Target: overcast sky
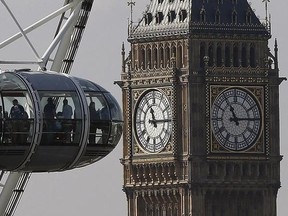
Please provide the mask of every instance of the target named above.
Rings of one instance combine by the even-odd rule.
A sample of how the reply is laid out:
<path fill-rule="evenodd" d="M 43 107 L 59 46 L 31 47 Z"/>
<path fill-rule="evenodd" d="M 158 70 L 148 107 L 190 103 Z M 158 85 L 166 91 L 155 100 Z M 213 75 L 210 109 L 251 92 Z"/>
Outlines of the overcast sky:
<path fill-rule="evenodd" d="M 122 166 L 119 160 L 122 156 L 122 142 L 120 142 L 113 152 L 99 162 L 84 168 L 60 173 L 33 174 L 14 216 L 99 216 L 123 216 L 127 215 L 127 205 L 125 195 L 122 191 Z M 126 51 L 129 52 L 129 46 L 126 42 L 127 36 L 127 25 L 130 12 L 126 0 L 95 0 L 84 36 L 72 70 L 73 75 L 89 79 L 101 85 L 112 93 L 121 105 L 121 90 L 112 83 L 116 80 L 120 80 L 121 66 L 121 50 L 122 42 L 126 43 Z M 287 215 L 288 183 L 288 135 L 287 131 L 288 125 L 288 103 L 287 99 L 288 83 L 282 83 L 280 90 L 281 132 L 281 154 L 285 156 L 281 164 L 281 175 L 282 187 L 279 192 L 278 199 L 278 216 Z M 288 15 L 287 11 L 288 5 L 288 0 L 270 0 L 269 9 L 272 16 L 272 30 L 273 38 L 270 42 L 271 49 L 273 49 L 274 38 L 278 38 L 279 52 L 280 58 L 279 63 L 281 76 L 288 76 L 284 66 L 288 52 L 288 34 L 287 25 Z M 39 18 L 46 16 L 62 4 L 64 0 L 55 0 L 51 1 L 43 0 L 9 0 L 8 2 L 23 27 L 27 27 Z M 0 59 L 8 59 L 15 58 L 20 59 L 32 57 L 30 50 L 25 41 L 21 40 L 16 45 L 0 50 Z M 47 44 L 51 41 L 56 28 L 56 22 L 51 22 L 42 32 L 29 35 L 35 44 L 40 54 L 47 48 Z M 0 2 L 0 42 L 18 31 Z M 134 21 L 138 21 L 150 0 L 135 0 L 136 4 L 133 16 Z M 252 0 L 252 7 L 261 19 L 265 19 L 265 7 L 261 0 Z M 0 65 L 3 70 L 7 67 Z"/>

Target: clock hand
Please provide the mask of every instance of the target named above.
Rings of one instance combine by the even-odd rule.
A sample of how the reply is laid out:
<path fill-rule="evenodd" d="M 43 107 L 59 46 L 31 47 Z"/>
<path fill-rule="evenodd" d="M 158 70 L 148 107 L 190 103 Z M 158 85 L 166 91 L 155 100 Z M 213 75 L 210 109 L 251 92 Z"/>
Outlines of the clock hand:
<path fill-rule="evenodd" d="M 150 112 L 152 116 L 152 120 L 153 118 L 155 121 L 155 117 L 153 107 L 152 109 L 151 107 Z"/>
<path fill-rule="evenodd" d="M 153 124 L 153 125 L 156 129 L 157 125 L 155 121 L 154 123 L 155 120 L 155 117 L 153 107 L 152 109 L 151 107 L 150 112 L 152 116 L 152 120 L 149 120 L 149 123 Z"/>
<path fill-rule="evenodd" d="M 170 119 L 162 119 L 156 120 L 157 119 L 153 120 L 149 120 L 149 123 L 155 123 L 153 124 L 158 123 L 162 123 L 169 122 L 172 120 Z"/>
<path fill-rule="evenodd" d="M 260 118 L 237 118 L 238 121 L 244 121 L 242 120 L 253 121 L 260 120 Z"/>
<path fill-rule="evenodd" d="M 230 121 L 231 123 L 233 120 L 238 127 L 239 123 L 237 116 L 236 118 L 236 115 L 234 111 L 234 109 L 230 104 L 230 110 L 233 116 L 233 119 L 231 116 Z"/>

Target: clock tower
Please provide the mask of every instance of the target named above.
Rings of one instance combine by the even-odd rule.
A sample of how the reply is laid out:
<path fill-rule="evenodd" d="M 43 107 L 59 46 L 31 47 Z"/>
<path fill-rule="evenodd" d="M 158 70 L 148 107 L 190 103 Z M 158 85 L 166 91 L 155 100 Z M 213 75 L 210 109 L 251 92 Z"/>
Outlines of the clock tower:
<path fill-rule="evenodd" d="M 137 26 L 130 26 L 128 40 L 132 48 L 127 57 L 123 46 L 122 52 L 123 64 L 120 84 L 122 89 L 124 118 L 123 155 L 124 185 L 123 189 L 127 196 L 129 216 L 276 216 L 276 198 L 280 183 L 280 163 L 281 159 L 279 137 L 279 86 L 282 80 L 279 76 L 278 61 L 278 48 L 276 40 L 272 53 L 268 47 L 268 42 L 271 37 L 269 22 L 262 24 L 256 16 L 246 0 L 151 0 L 143 17 Z"/>

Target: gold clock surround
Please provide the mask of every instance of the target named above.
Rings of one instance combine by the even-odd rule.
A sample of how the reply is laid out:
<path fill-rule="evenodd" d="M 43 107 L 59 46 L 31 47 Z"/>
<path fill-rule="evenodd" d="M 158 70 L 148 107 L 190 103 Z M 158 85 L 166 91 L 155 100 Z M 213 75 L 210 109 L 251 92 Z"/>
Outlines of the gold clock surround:
<path fill-rule="evenodd" d="M 265 108 L 264 99 L 265 91 L 265 87 L 261 86 L 231 86 L 211 85 L 209 88 L 209 106 L 207 106 L 207 113 L 209 116 L 209 120 L 207 124 L 207 131 L 209 131 L 208 146 L 208 154 L 225 154 L 230 153 L 241 154 L 246 153 L 253 154 L 264 154 L 266 150 L 265 145 L 266 144 L 265 139 L 265 129 L 264 125 L 265 117 L 264 118 L 265 113 L 264 106 Z M 214 103 L 218 96 L 224 92 L 230 89 L 238 89 L 241 91 L 245 92 L 253 98 L 259 107 L 261 126 L 260 124 L 259 134 L 252 144 L 244 148 L 239 150 L 235 150 L 223 147 L 223 144 L 219 143 L 219 139 L 217 139 L 213 131 L 212 126 L 212 107 Z"/>
<path fill-rule="evenodd" d="M 161 89 L 156 89 L 147 89 L 141 92 L 141 93 L 137 91 L 137 97 L 135 97 L 135 102 L 133 124 L 133 129 L 136 143 L 135 147 L 136 153 L 155 153 L 166 152 L 171 150 L 171 145 L 170 140 L 172 132 L 172 110 L 171 105 L 168 94 L 167 94 Z M 150 113 L 153 111 L 155 114 Z"/>

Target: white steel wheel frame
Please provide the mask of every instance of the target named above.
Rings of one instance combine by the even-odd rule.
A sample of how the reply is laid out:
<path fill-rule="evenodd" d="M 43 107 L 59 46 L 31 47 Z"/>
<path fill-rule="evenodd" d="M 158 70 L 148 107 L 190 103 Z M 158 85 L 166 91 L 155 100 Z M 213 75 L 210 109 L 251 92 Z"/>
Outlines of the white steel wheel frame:
<path fill-rule="evenodd" d="M 16 17 L 10 9 L 8 4 L 4 0 L 0 0 L 0 4 L 2 3 L 19 29 L 19 33 L 12 36 L 1 42 L 0 43 L 0 50 L 5 47 L 13 43 L 20 38 L 24 37 L 35 57 L 35 59 L 30 61 L 8 60 L 0 59 L 0 64 L 17 65 L 39 65 L 38 70 L 49 70 L 57 72 L 69 73 L 71 68 L 71 64 L 63 70 L 61 68 L 65 59 L 72 61 L 79 45 L 82 35 L 84 27 L 88 19 L 89 14 L 94 0 L 64 0 L 63 6 L 47 16 L 25 28 L 21 27 Z M 0 215 L 7 216 L 12 216 L 16 209 L 20 199 L 24 191 L 26 185 L 30 177 L 31 173 L 26 173 L 6 172 L 2 171 L 0 175 Z M 59 21 L 58 28 L 56 25 L 56 34 L 53 40 L 42 55 L 39 54 L 31 42 L 28 37 L 29 33 L 44 25 L 53 19 L 58 17 Z M 67 54 L 69 49 L 72 50 L 74 56 Z M 49 60 L 52 62 L 50 68 L 47 68 Z M 52 57 L 52 53 L 56 54 Z M 76 26 L 81 30 L 79 31 Z"/>

